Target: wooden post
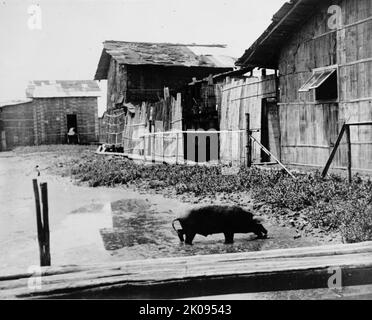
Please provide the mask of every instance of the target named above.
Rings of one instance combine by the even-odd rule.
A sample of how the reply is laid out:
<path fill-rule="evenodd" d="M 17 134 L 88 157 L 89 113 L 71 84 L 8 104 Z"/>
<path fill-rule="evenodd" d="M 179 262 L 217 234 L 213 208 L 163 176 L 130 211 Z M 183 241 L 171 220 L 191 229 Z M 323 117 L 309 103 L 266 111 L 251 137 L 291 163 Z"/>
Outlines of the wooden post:
<path fill-rule="evenodd" d="M 233 139 L 234 141 L 233 136 L 233 130 L 231 130 L 230 133 L 230 148 L 231 146 L 230 152 L 231 150 L 230 155 L 230 165 L 233 166 Z"/>
<path fill-rule="evenodd" d="M 250 136 L 251 136 L 250 123 L 250 114 L 248 113 L 246 113 L 246 137 L 247 141 L 246 148 L 246 159 L 247 167 L 249 167 L 249 169 L 252 165 L 252 160 L 251 156 L 252 152 L 252 144 Z"/>
<path fill-rule="evenodd" d="M 152 134 L 152 163 L 155 163 L 156 161 L 156 135 L 154 131 Z"/>
<path fill-rule="evenodd" d="M 50 247 L 50 235 L 49 228 L 48 205 L 48 201 L 47 184 L 45 183 L 40 184 L 42 198 L 43 210 L 43 215 L 41 215 L 40 197 L 38 185 L 36 179 L 33 179 L 33 185 L 35 197 L 36 213 L 37 231 L 38 235 L 38 239 L 40 258 L 40 266 L 51 266 Z"/>
<path fill-rule="evenodd" d="M 348 125 L 347 124 L 345 130 L 346 134 L 347 150 L 348 164 L 348 168 L 347 166 L 348 172 L 348 180 L 350 184 L 352 181 L 352 160 L 351 145 L 351 141 L 350 126 Z"/>
<path fill-rule="evenodd" d="M 150 136 L 149 134 L 149 139 L 150 155 L 152 163 L 155 163 L 155 154 L 154 156 L 155 148 L 155 137 L 153 127 L 152 112 L 153 114 L 153 107 L 151 107 L 150 115 L 151 119 L 149 121 L 149 130 Z"/>
<path fill-rule="evenodd" d="M 165 146 L 164 131 L 162 134 L 162 156 L 163 164 L 165 164 Z"/>
<path fill-rule="evenodd" d="M 44 253 L 43 246 L 43 230 L 41 214 L 40 199 L 39 190 L 38 186 L 37 179 L 33 179 L 33 186 L 35 198 L 36 213 L 36 217 L 37 231 L 39 248 L 40 260 L 40 264 L 42 267 L 44 261 L 43 256 L 43 251 Z"/>
<path fill-rule="evenodd" d="M 326 178 L 325 177 L 327 174 L 335 156 L 342 139 L 343 136 L 345 132 L 347 125 L 344 123 L 343 125 L 340 133 L 334 147 L 332 151 L 329 159 L 322 173 L 322 178 Z"/>
<path fill-rule="evenodd" d="M 50 247 L 50 240 L 49 221 L 49 217 L 48 198 L 47 183 L 41 183 L 40 185 L 42 198 L 43 210 L 43 262 L 42 266 L 50 266 L 51 264 Z"/>
<path fill-rule="evenodd" d="M 143 143 L 144 157 L 144 162 L 146 162 L 146 136 L 143 136 Z"/>
<path fill-rule="evenodd" d="M 178 164 L 178 160 L 179 148 L 179 135 L 177 131 L 176 136 L 176 164 Z"/>

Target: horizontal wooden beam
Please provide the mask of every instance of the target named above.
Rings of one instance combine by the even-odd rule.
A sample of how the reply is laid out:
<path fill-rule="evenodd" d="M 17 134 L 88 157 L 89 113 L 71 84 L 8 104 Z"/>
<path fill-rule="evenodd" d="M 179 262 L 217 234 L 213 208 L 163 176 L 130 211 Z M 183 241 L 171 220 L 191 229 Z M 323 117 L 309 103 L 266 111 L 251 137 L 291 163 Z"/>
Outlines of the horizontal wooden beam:
<path fill-rule="evenodd" d="M 348 126 L 370 126 L 372 125 L 372 121 L 368 121 L 364 122 L 355 122 L 353 124 L 353 122 L 345 124 Z"/>
<path fill-rule="evenodd" d="M 35 299 L 44 298 L 101 298 L 150 299 L 154 298 L 161 299 L 182 298 L 212 295 L 317 288 L 327 288 L 331 267 L 341 271 L 343 286 L 365 285 L 372 284 L 372 242 L 355 244 L 305 248 L 284 249 L 256 252 L 197 256 L 120 262 L 102 265 L 82 266 L 52 267 L 42 268 L 41 288 L 33 290 L 28 287 L 30 278 L 34 276 L 32 272 L 21 274 L 5 274 L 0 277 L 0 299 L 29 298 Z"/>
<path fill-rule="evenodd" d="M 326 149 L 330 149 L 331 147 L 332 146 L 320 145 L 309 145 L 300 144 L 296 145 L 281 145 L 281 148 L 311 148 Z"/>

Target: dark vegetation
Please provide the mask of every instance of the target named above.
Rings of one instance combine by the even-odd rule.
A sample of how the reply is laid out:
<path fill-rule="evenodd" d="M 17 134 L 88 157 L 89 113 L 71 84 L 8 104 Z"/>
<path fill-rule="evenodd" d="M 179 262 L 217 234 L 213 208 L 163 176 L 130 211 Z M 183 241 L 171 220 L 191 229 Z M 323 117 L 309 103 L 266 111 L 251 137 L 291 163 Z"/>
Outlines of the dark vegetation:
<path fill-rule="evenodd" d="M 292 179 L 284 171 L 241 168 L 237 175 L 223 175 L 221 167 L 170 165 L 148 165 L 136 164 L 131 161 L 117 158 L 86 157 L 74 164 L 71 169 L 71 173 L 77 180 L 89 183 L 91 187 L 122 185 L 133 185 L 145 189 L 162 189 L 173 188 L 177 194 L 191 193 L 198 197 L 223 193 L 250 192 L 256 202 L 264 203 L 272 209 L 272 214 L 278 216 L 293 216 L 300 215 L 312 227 L 324 230 L 340 232 L 345 242 L 358 242 L 372 240 L 372 182 L 368 180 L 362 180 L 359 176 L 355 176 L 351 184 L 338 175 L 331 175 L 323 180 L 318 172 L 305 174 L 296 174 L 296 179 Z"/>

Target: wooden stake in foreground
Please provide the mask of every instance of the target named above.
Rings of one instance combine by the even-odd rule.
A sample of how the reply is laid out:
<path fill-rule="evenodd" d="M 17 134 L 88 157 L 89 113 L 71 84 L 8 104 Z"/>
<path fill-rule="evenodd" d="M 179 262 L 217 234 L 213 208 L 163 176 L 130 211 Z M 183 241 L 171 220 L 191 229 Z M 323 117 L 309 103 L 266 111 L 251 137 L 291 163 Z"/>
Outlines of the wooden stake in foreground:
<path fill-rule="evenodd" d="M 50 247 L 50 236 L 49 227 L 48 206 L 48 202 L 47 183 L 42 183 L 40 184 L 42 199 L 42 212 L 41 214 L 40 197 L 39 190 L 37 182 L 37 179 L 33 179 L 33 185 L 35 197 L 36 213 L 36 217 L 38 238 L 40 257 L 40 266 L 51 266 Z"/>

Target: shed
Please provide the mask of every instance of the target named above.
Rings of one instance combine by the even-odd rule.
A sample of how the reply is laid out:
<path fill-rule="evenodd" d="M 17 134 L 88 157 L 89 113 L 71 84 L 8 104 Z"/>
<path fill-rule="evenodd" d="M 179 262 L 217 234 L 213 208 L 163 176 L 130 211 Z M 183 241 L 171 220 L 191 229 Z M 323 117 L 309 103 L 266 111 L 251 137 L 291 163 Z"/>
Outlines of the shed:
<path fill-rule="evenodd" d="M 79 142 L 84 144 L 98 141 L 98 111 L 97 98 L 101 95 L 99 86 L 96 81 L 87 80 L 67 81 L 62 81 L 31 81 L 26 90 L 26 94 L 27 98 L 10 101 L 3 101 L 0 105 L 0 115 L 1 149 L 6 150 L 18 146 L 24 146 L 44 144 L 62 144 L 67 142 L 67 132 L 73 126 L 79 137 Z"/>
<path fill-rule="evenodd" d="M 187 130 L 195 127 L 185 120 L 185 94 L 189 83 L 194 79 L 199 79 L 233 70 L 236 60 L 228 55 L 228 50 L 225 45 L 209 45 L 129 42 L 117 41 L 105 41 L 102 53 L 95 76 L 96 80 L 108 79 L 107 88 L 107 111 L 102 123 L 101 137 L 106 135 L 102 131 L 107 131 L 106 142 L 124 146 L 124 153 L 136 153 L 143 154 L 144 146 L 139 137 L 157 131 Z M 168 155 L 168 150 L 178 149 L 181 158 L 183 139 L 178 143 L 174 142 L 179 138 L 168 138 L 169 142 L 156 138 L 160 141 L 145 144 L 150 148 L 149 154 L 159 153 Z M 157 149 L 167 149 L 163 151 L 153 151 Z"/>

